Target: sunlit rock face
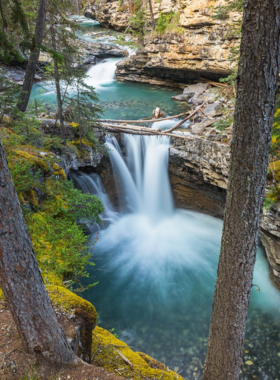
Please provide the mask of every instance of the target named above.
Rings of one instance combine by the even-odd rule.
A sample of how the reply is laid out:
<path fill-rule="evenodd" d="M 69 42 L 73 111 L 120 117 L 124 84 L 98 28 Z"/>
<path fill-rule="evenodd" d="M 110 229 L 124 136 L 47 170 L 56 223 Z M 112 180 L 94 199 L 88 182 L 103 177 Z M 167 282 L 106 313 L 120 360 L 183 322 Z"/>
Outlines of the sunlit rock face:
<path fill-rule="evenodd" d="M 178 15 L 178 28 L 167 33 L 161 34 L 147 32 L 143 42 L 143 47 L 137 50 L 136 54 L 118 64 L 117 79 L 125 81 L 136 81 L 150 83 L 151 79 L 155 81 L 164 81 L 178 83 L 189 83 L 201 77 L 216 80 L 222 76 L 227 76 L 233 68 L 234 62 L 230 60 L 231 48 L 236 47 L 240 41 L 231 29 L 241 20 L 241 15 L 237 12 L 231 12 L 228 19 L 224 20 L 213 18 L 216 8 L 224 4 L 224 1 L 195 0 L 152 0 L 155 21 L 159 19 L 161 13 L 166 14 L 172 11 Z M 94 2 L 86 8 L 85 15 L 91 14 L 101 25 L 119 30 L 126 30 L 133 12 L 129 0 L 125 0 L 121 3 L 117 1 Z M 149 11 L 147 7 L 146 12 L 149 19 Z M 172 75 L 168 70 L 172 69 Z"/>
<path fill-rule="evenodd" d="M 107 28 L 112 28 L 118 31 L 121 31 L 126 29 L 128 25 L 131 14 L 129 10 L 129 4 L 124 3 L 123 7 L 118 0 L 114 1 L 100 1 L 100 2 L 96 0 L 89 3 L 85 8 L 84 13 L 85 17 L 91 18 L 98 21 L 101 25 Z"/>

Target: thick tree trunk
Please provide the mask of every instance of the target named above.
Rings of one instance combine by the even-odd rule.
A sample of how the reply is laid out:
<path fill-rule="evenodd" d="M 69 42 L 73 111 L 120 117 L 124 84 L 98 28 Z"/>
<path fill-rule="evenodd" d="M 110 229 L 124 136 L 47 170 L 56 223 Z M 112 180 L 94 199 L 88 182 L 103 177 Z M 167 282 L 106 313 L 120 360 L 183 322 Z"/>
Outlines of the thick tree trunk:
<path fill-rule="evenodd" d="M 33 249 L 31 240 L 27 230 L 18 199 L 9 171 L 3 146 L 0 140 L 0 284 L 13 316 L 23 343 L 30 353 L 41 355 L 50 360 L 61 363 L 70 364 L 74 363 L 78 360 L 69 346 L 65 335 L 59 324 L 42 279 Z"/>
<path fill-rule="evenodd" d="M 28 64 L 21 93 L 17 106 L 21 112 L 25 112 L 28 104 L 36 70 L 36 66 L 38 62 L 40 51 L 40 46 L 42 42 L 45 25 L 46 13 L 47 0 L 40 0 L 36 24 L 33 46 L 30 53 Z"/>
<path fill-rule="evenodd" d="M 60 84 L 60 79 L 58 66 L 58 62 L 56 58 L 54 58 L 54 73 L 56 89 L 57 100 L 58 110 L 58 115 L 60 123 L 61 138 L 65 141 L 65 131 L 63 117 L 62 102 Z M 52 42 L 52 47 L 55 51 L 56 49 L 56 44 L 55 31 L 53 25 L 51 26 Z"/>
<path fill-rule="evenodd" d="M 203 380 L 235 380 L 239 379 L 242 356 L 242 348 L 245 334 L 246 322 L 259 234 L 259 226 L 262 212 L 263 196 L 266 180 L 272 126 L 279 68 L 280 26 L 280 0 L 245 0 L 242 30 L 241 48 L 237 82 L 237 95 L 234 119 L 234 132 L 232 144 L 231 163 L 224 222 L 222 241 L 210 328 L 208 348 L 203 376 Z"/>

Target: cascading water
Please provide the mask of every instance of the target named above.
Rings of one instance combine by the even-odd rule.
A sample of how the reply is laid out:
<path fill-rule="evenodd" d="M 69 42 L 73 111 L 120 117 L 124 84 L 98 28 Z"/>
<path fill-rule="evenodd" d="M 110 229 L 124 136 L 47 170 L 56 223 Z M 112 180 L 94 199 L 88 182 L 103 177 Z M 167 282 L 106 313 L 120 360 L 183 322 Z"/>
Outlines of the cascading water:
<path fill-rule="evenodd" d="M 85 293 L 85 297 L 95 305 L 100 316 L 102 326 L 108 329 L 114 328 L 120 338 L 140 351 L 144 351 L 182 374 L 187 379 L 201 379 L 205 356 L 222 229 L 222 221 L 209 216 L 174 208 L 168 176 L 168 159 L 169 139 L 164 137 L 124 135 L 121 139 L 125 154 L 124 156 L 117 141 L 113 136 L 106 138 L 116 183 L 119 187 L 120 203 L 124 205 L 117 217 L 106 230 L 101 231 L 94 252 L 96 267 L 91 273 L 99 283 L 93 290 Z M 275 380 L 279 368 L 277 350 L 272 351 L 267 342 L 275 342 L 275 330 L 279 329 L 280 306 L 280 294 L 268 280 L 267 263 L 260 248 L 254 275 L 254 283 L 260 287 L 260 292 L 252 292 L 248 322 L 244 361 L 248 360 L 257 363 L 257 367 L 249 367 L 252 373 L 262 379 Z M 240 379 L 248 379 L 246 365 Z M 265 337 L 260 332 L 264 324 L 268 326 Z M 264 347 L 269 349 L 269 360 L 264 354 Z"/>
<path fill-rule="evenodd" d="M 80 171 L 76 172 L 72 170 L 69 174 L 69 179 L 73 181 L 76 188 L 77 188 L 88 194 L 94 195 L 100 198 L 105 209 L 101 216 L 102 224 L 99 226 L 95 224 L 88 223 L 88 229 L 93 233 L 98 229 L 107 227 L 111 223 L 115 221 L 118 217 L 118 215 L 113 208 L 111 203 L 106 193 L 101 180 L 100 176 L 96 173 L 86 174 Z"/>
<path fill-rule="evenodd" d="M 162 216 L 171 214 L 173 209 L 173 204 L 167 169 L 170 142 L 168 137 L 162 136 L 157 137 L 151 136 L 146 137 L 131 135 L 122 135 L 127 152 L 126 164 L 117 141 L 114 137 L 108 137 L 106 143 L 110 151 L 110 156 L 115 175 L 115 180 L 119 187 L 119 194 L 124 194 L 125 202 L 120 199 L 121 204 L 125 203 L 125 209 L 135 213 L 139 213 L 148 216 L 154 220 L 162 218 Z"/>
<path fill-rule="evenodd" d="M 87 73 L 88 77 L 86 81 L 87 84 L 94 87 L 98 90 L 100 87 L 110 83 L 114 81 L 115 74 L 116 68 L 116 64 L 120 59 L 115 58 L 111 58 L 106 60 L 91 67 Z"/>

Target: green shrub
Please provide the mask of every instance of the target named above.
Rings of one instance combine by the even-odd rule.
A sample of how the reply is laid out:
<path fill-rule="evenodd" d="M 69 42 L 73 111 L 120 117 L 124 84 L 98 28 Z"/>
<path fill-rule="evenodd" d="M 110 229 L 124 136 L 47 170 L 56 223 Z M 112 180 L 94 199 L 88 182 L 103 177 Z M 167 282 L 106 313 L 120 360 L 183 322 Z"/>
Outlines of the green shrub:
<path fill-rule="evenodd" d="M 179 22 L 180 14 L 172 11 L 166 14 L 165 14 L 161 12 L 158 20 L 157 23 L 155 30 L 156 33 L 163 34 L 167 32 L 181 33 L 185 33 L 183 28 L 178 26 Z"/>

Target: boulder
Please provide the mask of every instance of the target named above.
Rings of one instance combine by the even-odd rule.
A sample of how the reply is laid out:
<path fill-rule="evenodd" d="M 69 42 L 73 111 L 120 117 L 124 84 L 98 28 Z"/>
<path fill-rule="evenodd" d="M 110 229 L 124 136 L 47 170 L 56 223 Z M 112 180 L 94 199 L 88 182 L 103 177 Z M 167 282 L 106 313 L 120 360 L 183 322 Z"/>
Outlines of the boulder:
<path fill-rule="evenodd" d="M 189 101 L 190 96 L 189 95 L 185 95 L 181 94 L 182 95 L 172 96 L 172 99 L 179 101 Z"/>
<path fill-rule="evenodd" d="M 89 5 L 84 9 L 84 13 L 83 13 L 85 17 L 95 20 L 96 18 L 95 6 L 93 5 Z"/>
<path fill-rule="evenodd" d="M 211 87 L 212 86 L 208 83 L 195 83 L 197 84 L 193 84 L 186 87 L 185 88 L 183 92 L 183 95 L 189 95 L 190 98 L 194 96 L 198 97 L 200 95 L 205 91 Z"/>
<path fill-rule="evenodd" d="M 203 135 L 205 130 L 205 125 L 204 127 L 203 123 L 195 123 L 191 128 L 192 134 L 201 136 Z"/>
<path fill-rule="evenodd" d="M 223 110 L 223 105 L 220 101 L 216 101 L 212 104 L 207 105 L 203 112 L 206 116 L 213 117 L 221 115 Z"/>
<path fill-rule="evenodd" d="M 191 126 L 191 130 L 193 134 L 197 135 L 201 135 L 200 136 L 204 134 L 207 128 L 208 127 L 213 124 L 213 121 L 211 120 L 207 120 L 199 123 L 196 123 Z M 212 129 L 215 130 L 215 128 Z M 214 134 L 214 132 L 211 133 Z"/>
<path fill-rule="evenodd" d="M 204 102 L 208 104 L 211 104 L 215 102 L 216 95 L 212 93 L 204 92 L 206 93 L 203 93 L 200 97 L 200 99 Z"/>
<path fill-rule="evenodd" d="M 189 103 L 192 103 L 194 105 L 200 105 L 204 102 L 203 101 L 200 97 L 194 96 L 189 100 Z"/>

